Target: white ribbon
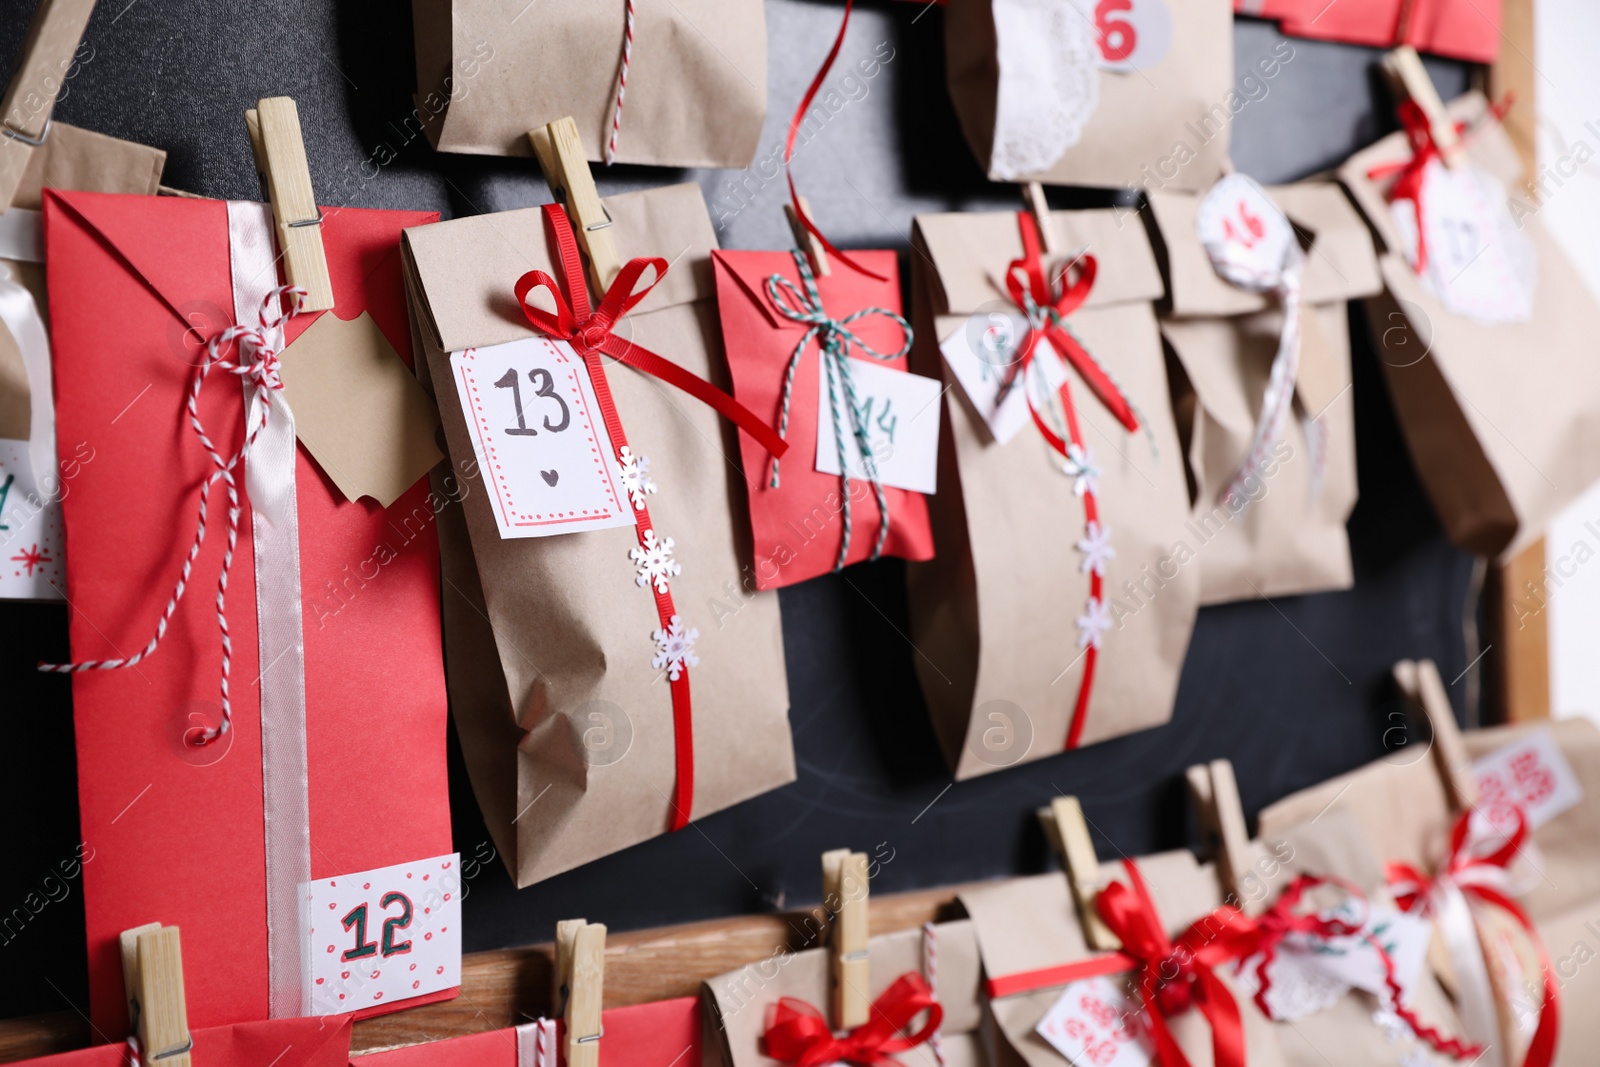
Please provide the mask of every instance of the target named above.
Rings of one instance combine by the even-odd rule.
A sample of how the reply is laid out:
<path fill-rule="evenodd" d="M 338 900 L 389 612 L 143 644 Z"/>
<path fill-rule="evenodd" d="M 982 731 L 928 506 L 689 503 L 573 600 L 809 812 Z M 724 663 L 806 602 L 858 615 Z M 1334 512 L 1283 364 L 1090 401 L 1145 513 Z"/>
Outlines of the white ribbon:
<path fill-rule="evenodd" d="M 271 395 L 272 416 L 244 453 L 245 485 L 251 507 L 256 589 L 263 777 L 263 801 L 270 1018 L 309 1015 L 309 962 L 302 930 L 299 885 L 311 879 L 304 649 L 295 472 L 297 452 L 293 415 L 280 389 Z M 254 322 L 265 299 L 278 284 L 269 208 L 263 204 L 231 201 L 227 203 L 230 263 L 235 322 Z M 263 415 L 253 382 L 242 378 L 247 406 L 247 425 L 256 425 Z M 283 350 L 282 326 L 266 330 L 269 348 Z"/>
<path fill-rule="evenodd" d="M 1476 1067 L 1505 1067 L 1505 1054 L 1501 1042 L 1498 1011 L 1481 943 L 1469 903 L 1457 882 L 1442 872 L 1435 880 L 1427 899 L 1428 907 L 1450 959 L 1456 985 L 1456 1001 L 1464 1032 L 1472 1043 L 1483 1046 L 1484 1051 Z M 1474 881 L 1489 881 L 1490 875 L 1474 876 Z"/>
<path fill-rule="evenodd" d="M 517 1055 L 517 1067 L 557 1067 L 558 1062 L 557 1047 L 557 1025 L 555 1019 L 541 1018 L 534 1022 L 516 1027 Z"/>

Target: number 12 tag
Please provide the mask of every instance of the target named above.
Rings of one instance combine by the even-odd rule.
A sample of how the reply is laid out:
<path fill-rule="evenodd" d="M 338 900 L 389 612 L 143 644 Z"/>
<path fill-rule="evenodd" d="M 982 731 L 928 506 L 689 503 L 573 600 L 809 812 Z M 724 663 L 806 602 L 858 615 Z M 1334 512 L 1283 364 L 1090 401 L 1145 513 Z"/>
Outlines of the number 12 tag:
<path fill-rule="evenodd" d="M 483 475 L 501 538 L 541 537 L 635 524 L 635 515 L 622 486 L 615 455 L 586 366 L 570 345 L 539 336 L 497 345 L 451 353 L 450 362 L 476 460 Z"/>

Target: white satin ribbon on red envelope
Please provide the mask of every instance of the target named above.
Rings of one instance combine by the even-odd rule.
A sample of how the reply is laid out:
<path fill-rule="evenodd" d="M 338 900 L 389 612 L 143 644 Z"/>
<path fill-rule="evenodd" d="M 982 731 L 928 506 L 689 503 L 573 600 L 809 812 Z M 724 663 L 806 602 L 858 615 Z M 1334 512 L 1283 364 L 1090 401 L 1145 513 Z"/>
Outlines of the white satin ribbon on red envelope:
<path fill-rule="evenodd" d="M 245 484 L 252 516 L 260 677 L 255 681 L 260 689 L 270 1017 L 281 1018 L 311 1014 L 298 886 L 311 878 L 304 642 L 302 625 L 299 537 L 295 474 L 297 445 L 293 416 L 281 389 L 271 396 L 271 416 L 244 454 Z M 269 206 L 257 202 L 227 203 L 234 320 L 240 324 L 255 322 L 267 296 L 279 285 Z M 254 425 L 264 416 L 253 380 L 241 378 L 247 410 L 246 425 Z M 274 352 L 284 348 L 282 323 L 264 331 Z"/>

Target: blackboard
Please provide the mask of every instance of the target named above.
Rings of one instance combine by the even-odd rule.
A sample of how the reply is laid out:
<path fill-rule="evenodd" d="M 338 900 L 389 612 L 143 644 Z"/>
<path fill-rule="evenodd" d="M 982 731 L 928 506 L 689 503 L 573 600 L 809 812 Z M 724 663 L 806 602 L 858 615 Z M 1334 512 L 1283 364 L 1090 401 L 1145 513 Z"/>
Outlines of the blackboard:
<path fill-rule="evenodd" d="M 556 919 L 580 915 L 620 930 L 772 909 L 818 899 L 820 851 L 849 844 L 883 859 L 876 893 L 1042 870 L 1048 857 L 1031 811 L 1059 791 L 1082 796 L 1102 857 L 1178 847 L 1194 838 L 1180 775 L 1191 762 L 1227 756 L 1237 765 L 1246 810 L 1381 755 L 1396 706 L 1385 679 L 1398 657 L 1434 657 L 1460 711 L 1475 680 L 1465 637 L 1476 611 L 1472 559 L 1445 542 L 1412 472 L 1358 308 L 1352 311 L 1361 500 L 1350 522 L 1357 585 L 1349 592 L 1229 605 L 1201 611 L 1170 726 L 953 785 L 922 708 L 909 645 L 901 565 L 869 564 L 781 592 L 798 782 L 667 836 L 519 892 L 498 863 L 483 864 L 464 901 L 468 951 L 549 940 Z M 89 56 L 68 83 L 57 118 L 168 150 L 166 184 L 209 197 L 259 197 L 241 114 L 261 96 L 287 94 L 299 101 L 315 189 L 324 204 L 441 210 L 447 217 L 533 205 L 549 198 L 533 161 L 438 156 L 404 127 L 415 79 L 408 5 L 362 0 L 277 0 L 263 5 L 210 0 L 104 0 L 88 28 Z M 78 846 L 70 688 L 66 678 L 36 674 L 35 662 L 67 658 L 65 607 L 0 604 L 0 680 L 6 731 L 0 762 L 7 803 L 0 881 L 0 923 L 0 1009 L 11 1016 L 86 1006 L 81 900 L 77 884 L 44 881 Z M 907 249 L 912 214 L 924 211 L 1017 207 L 1016 190 L 986 183 L 961 138 L 944 89 L 941 12 L 901 0 L 880 0 L 857 11 L 842 65 L 887 43 L 893 55 L 800 153 L 794 170 L 830 236 L 844 246 Z M 1292 59 L 1239 111 L 1231 130 L 1237 167 L 1265 181 L 1284 181 L 1324 170 L 1393 127 L 1373 50 L 1295 40 Z M 599 176 L 602 193 L 690 179 L 702 184 L 726 247 L 788 247 L 781 181 L 729 171 L 672 172 L 620 167 Z M 791 112 L 838 28 L 840 3 L 766 0 L 770 46 L 769 113 L 758 159 L 779 148 Z M 487 856 L 490 846 L 452 739 L 455 844 L 464 855 Z M 1235 66 L 1242 77 L 1281 40 L 1270 24 L 1242 19 L 1235 29 Z M 6 79 L 32 10 L 32 0 L 3 0 L 0 37 Z M 1429 62 L 1445 97 L 1465 88 L 1469 71 L 1457 64 Z M 1059 206 L 1104 202 L 1105 194 L 1055 190 Z"/>

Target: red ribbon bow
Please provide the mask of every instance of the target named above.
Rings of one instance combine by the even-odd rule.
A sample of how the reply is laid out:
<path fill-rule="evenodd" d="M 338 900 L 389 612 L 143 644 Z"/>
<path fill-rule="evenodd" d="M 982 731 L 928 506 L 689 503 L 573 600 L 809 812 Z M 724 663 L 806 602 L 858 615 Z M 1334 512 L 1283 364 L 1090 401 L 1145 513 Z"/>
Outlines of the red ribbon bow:
<path fill-rule="evenodd" d="M 787 451 L 787 444 L 766 422 L 721 390 L 679 366 L 613 332 L 618 321 L 649 294 L 666 275 L 668 262 L 660 258 L 633 258 L 623 267 L 592 315 L 578 247 L 563 208 L 553 204 L 543 207 L 546 228 L 557 248 L 558 262 L 565 277 L 565 294 L 555 278 L 540 269 L 527 272 L 514 284 L 518 303 L 529 323 L 546 336 L 569 343 L 585 362 L 615 457 L 628 444 L 600 357 L 603 353 L 677 388 L 702 401 L 740 427 L 776 457 Z M 694 796 L 694 769 L 692 707 L 688 665 L 684 664 L 669 684 L 673 708 L 676 773 L 671 804 L 670 829 L 682 829 L 690 820 Z M 670 629 L 677 614 L 669 591 L 654 591 L 661 631 Z M 639 505 L 636 510 L 636 533 L 642 547 L 653 526 L 647 508 Z M 539 289 L 546 289 L 554 300 L 554 313 L 528 305 L 527 296 Z M 647 270 L 654 273 L 648 284 L 639 286 Z"/>
<path fill-rule="evenodd" d="M 1137 865 L 1129 859 L 1124 864 L 1129 884 L 1114 883 L 1099 893 L 1096 904 L 1099 915 L 1122 942 L 1123 953 L 1135 960 L 1140 994 L 1161 1067 L 1189 1067 L 1189 1062 L 1166 1025 L 1165 1018 L 1197 1006 L 1212 1027 L 1214 1067 L 1246 1067 L 1246 1053 L 1242 1019 L 1232 992 L 1215 971 L 1219 966 L 1250 956 L 1262 935 L 1258 924 L 1230 905 L 1221 906 L 1189 927 L 1176 941 L 1169 938 Z"/>
<path fill-rule="evenodd" d="M 1527 933 L 1539 956 L 1543 982 L 1543 997 L 1538 1024 L 1523 1061 L 1523 1067 L 1549 1067 L 1554 1058 L 1559 1028 L 1559 988 L 1544 944 L 1529 916 L 1513 898 L 1501 889 L 1509 868 L 1528 840 L 1530 829 L 1521 807 L 1512 807 L 1517 826 L 1498 847 L 1485 854 L 1470 837 L 1474 811 L 1463 812 L 1452 828 L 1447 855 L 1439 874 L 1432 878 L 1408 863 L 1391 863 L 1386 866 L 1389 880 L 1401 910 L 1427 914 L 1431 907 L 1429 902 L 1440 880 L 1449 879 L 1470 902 L 1491 905 L 1510 915 Z"/>
<path fill-rule="evenodd" d="M 843 1062 L 863 1067 L 899 1067 L 892 1054 L 921 1045 L 937 1032 L 942 1020 L 942 1008 L 924 978 L 915 972 L 904 973 L 872 1003 L 868 1022 L 836 1038 L 820 1012 L 806 1001 L 783 997 L 772 1007 L 764 1034 L 767 1057 L 804 1067 Z M 923 1028 L 908 1036 L 902 1035 L 918 1014 L 928 1012 Z"/>

